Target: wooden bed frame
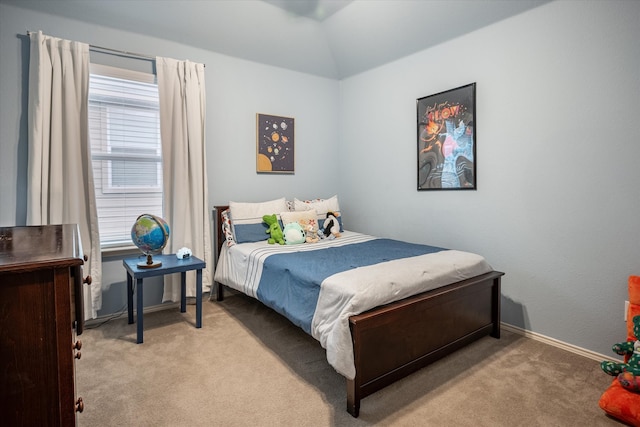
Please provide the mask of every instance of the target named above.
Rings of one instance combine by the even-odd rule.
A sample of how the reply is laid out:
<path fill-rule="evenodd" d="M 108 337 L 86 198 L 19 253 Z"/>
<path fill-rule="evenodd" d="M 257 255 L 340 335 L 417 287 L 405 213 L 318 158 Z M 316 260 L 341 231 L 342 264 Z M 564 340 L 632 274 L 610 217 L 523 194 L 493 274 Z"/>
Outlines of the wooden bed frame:
<path fill-rule="evenodd" d="M 352 337 L 356 375 L 354 379 L 347 379 L 347 411 L 354 417 L 358 417 L 361 399 L 381 389 L 462 347 L 487 335 L 500 339 L 500 291 L 502 272 L 494 271 L 429 291 L 350 317 L 349 324 Z M 221 228 L 221 213 L 229 206 L 215 206 L 214 218 L 216 247 L 215 262 L 225 241 Z M 222 301 L 224 297 L 222 284 L 216 282 L 217 300 Z"/>

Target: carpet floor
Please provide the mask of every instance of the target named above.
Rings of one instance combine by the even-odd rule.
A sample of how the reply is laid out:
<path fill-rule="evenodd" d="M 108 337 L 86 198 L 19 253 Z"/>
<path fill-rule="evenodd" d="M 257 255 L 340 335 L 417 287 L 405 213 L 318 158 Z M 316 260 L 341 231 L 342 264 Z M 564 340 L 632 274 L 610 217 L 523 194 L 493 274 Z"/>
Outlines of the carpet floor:
<path fill-rule="evenodd" d="M 83 397 L 85 409 L 77 418 L 80 426 L 439 426 L 622 426 L 598 407 L 598 399 L 612 379 L 601 371 L 597 362 L 566 351 L 504 330 L 501 339 L 486 337 L 362 400 L 359 419 L 346 413 L 346 382 L 327 362 L 320 344 L 272 310 L 241 294 L 227 296 L 224 302 L 203 301 L 203 328 L 195 329 L 195 305 L 189 305 L 185 314 L 175 308 L 144 314 L 144 344 L 136 344 L 136 324 L 129 325 L 125 316 L 101 324 L 94 322 L 79 338 L 83 341 L 82 358 L 76 362 L 76 380 L 78 395 Z"/>

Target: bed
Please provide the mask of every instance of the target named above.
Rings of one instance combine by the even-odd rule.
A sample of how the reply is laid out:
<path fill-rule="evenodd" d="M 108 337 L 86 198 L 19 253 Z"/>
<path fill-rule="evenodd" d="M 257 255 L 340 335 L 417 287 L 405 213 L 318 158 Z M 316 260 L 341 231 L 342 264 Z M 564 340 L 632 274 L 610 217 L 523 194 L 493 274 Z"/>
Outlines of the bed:
<path fill-rule="evenodd" d="M 221 227 L 227 218 L 222 215 L 230 206 L 215 206 L 214 213 L 217 264 L 215 278 L 217 301 L 223 301 L 225 286 L 259 299 L 316 338 L 327 351 L 327 361 L 346 378 L 347 394 L 347 412 L 358 418 L 362 399 L 458 349 L 485 336 L 500 337 L 500 288 L 502 272 L 495 271 L 478 255 L 421 245 L 416 245 L 345 231 L 336 239 L 326 239 L 316 243 L 291 246 L 269 245 L 265 241 L 228 245 L 229 234 L 223 233 Z M 327 259 L 348 258 L 347 264 L 357 262 L 348 255 L 351 245 L 359 255 L 371 250 L 376 253 L 390 243 L 393 247 L 382 256 L 384 262 L 344 270 L 331 264 L 328 273 L 317 281 L 321 283 L 319 295 L 307 291 L 279 296 L 278 291 L 260 291 L 271 279 L 276 289 L 294 289 L 298 279 L 288 277 L 289 272 L 307 277 L 305 262 L 325 263 L 320 270 L 327 270 Z M 429 267 L 413 273 L 412 264 L 427 260 L 455 264 L 453 275 L 442 274 L 442 266 Z M 302 300 L 308 305 L 314 305 L 319 314 L 309 314 L 297 308 L 289 309 L 290 299 Z M 359 285 L 362 272 L 368 274 L 367 285 Z M 389 295 L 374 289 L 393 288 Z M 357 289 L 345 293 L 346 284 Z M 397 283 L 407 279 L 407 289 Z M 374 277 L 380 279 L 378 284 L 370 284 Z M 336 252 L 329 258 L 323 258 L 325 253 Z M 400 254 L 389 259 L 387 253 Z M 425 270 L 436 271 L 425 275 Z M 359 300 L 355 304 L 349 298 Z"/>

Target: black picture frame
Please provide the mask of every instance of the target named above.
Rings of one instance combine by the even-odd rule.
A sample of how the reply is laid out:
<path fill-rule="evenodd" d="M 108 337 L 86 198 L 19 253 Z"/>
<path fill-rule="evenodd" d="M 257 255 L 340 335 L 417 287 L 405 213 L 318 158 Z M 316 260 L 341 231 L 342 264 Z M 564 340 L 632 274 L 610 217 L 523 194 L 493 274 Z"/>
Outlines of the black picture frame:
<path fill-rule="evenodd" d="M 452 190 L 477 190 L 476 173 L 476 83 L 471 83 L 460 87 L 417 99 L 417 191 Z"/>
<path fill-rule="evenodd" d="M 291 174 L 295 173 L 295 118 L 258 113 L 256 115 L 256 173 L 270 173 Z"/>

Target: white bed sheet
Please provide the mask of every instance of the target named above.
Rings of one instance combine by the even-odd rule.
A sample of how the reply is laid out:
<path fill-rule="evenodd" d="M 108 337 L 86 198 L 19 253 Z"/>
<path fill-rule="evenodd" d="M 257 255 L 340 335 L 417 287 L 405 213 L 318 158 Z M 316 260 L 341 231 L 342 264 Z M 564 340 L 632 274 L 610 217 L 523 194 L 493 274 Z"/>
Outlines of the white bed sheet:
<path fill-rule="evenodd" d="M 420 293 L 492 271 L 491 267 L 483 257 L 476 254 L 454 250 L 444 250 L 439 252 L 380 263 L 376 265 L 357 268 L 329 276 L 322 282 L 315 313 L 312 322 L 312 335 L 326 350 L 328 362 L 341 374 L 350 379 L 355 377 L 352 345 L 348 321 L 349 317 L 379 306 Z M 312 250 L 330 246 L 339 246 L 371 240 L 375 237 L 346 230 L 339 239 L 325 240 L 313 244 L 291 245 L 270 245 L 264 242 L 238 244 L 231 246 L 223 245 L 215 272 L 214 280 L 255 298 L 264 259 L 275 253 Z"/>

